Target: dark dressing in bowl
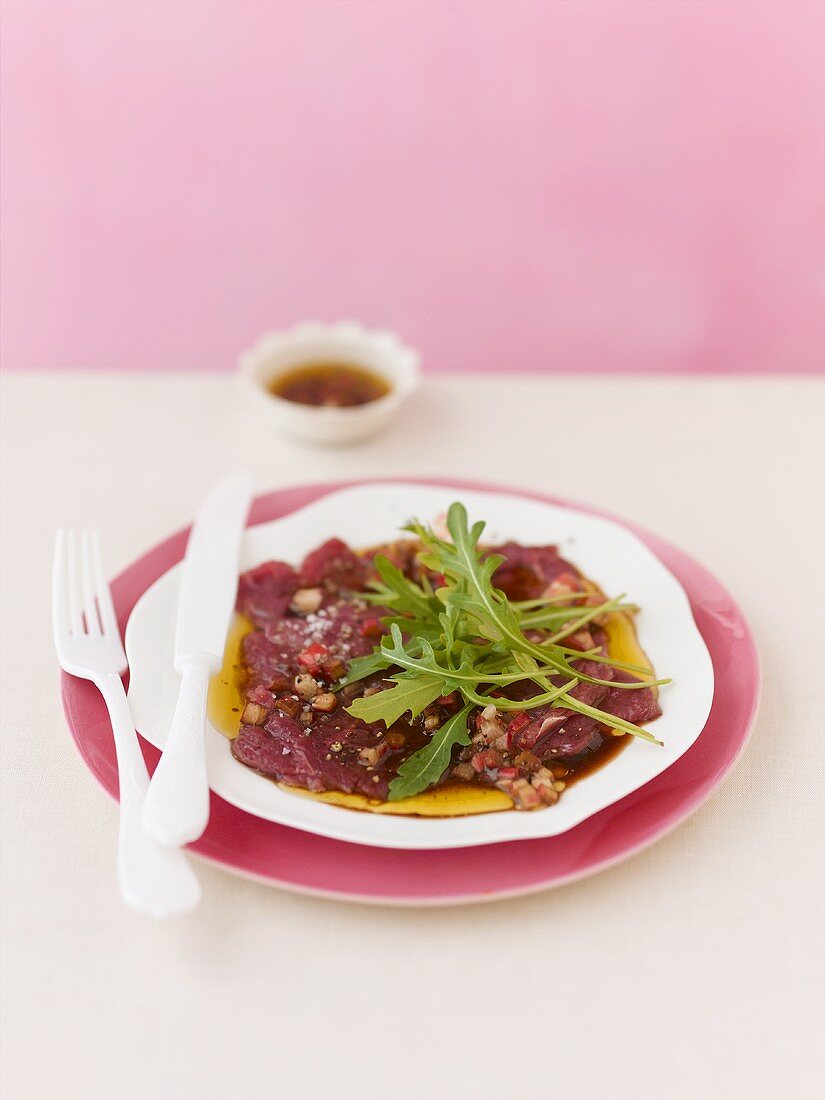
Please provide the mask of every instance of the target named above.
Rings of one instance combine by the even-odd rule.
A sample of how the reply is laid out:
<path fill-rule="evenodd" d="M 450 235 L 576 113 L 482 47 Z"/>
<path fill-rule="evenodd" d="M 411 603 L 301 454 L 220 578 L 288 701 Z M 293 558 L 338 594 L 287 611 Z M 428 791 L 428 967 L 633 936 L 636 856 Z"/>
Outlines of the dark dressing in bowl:
<path fill-rule="evenodd" d="M 366 405 L 390 393 L 390 385 L 384 377 L 363 367 L 343 362 L 320 362 L 301 365 L 288 369 L 275 377 L 267 387 L 272 394 L 288 401 L 309 406 L 335 408 L 346 408 Z"/>

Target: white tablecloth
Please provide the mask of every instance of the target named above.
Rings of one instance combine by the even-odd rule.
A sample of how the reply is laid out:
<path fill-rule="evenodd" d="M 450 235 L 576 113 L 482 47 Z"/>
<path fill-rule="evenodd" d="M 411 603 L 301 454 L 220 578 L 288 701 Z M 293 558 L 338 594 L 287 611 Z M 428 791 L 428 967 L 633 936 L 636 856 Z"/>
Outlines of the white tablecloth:
<path fill-rule="evenodd" d="M 112 375 L 6 375 L 2 382 L 2 833 L 2 1095 L 9 1100 L 312 1098 L 555 1096 L 588 1100 L 819 1097 L 823 1082 L 823 765 L 825 758 L 823 438 L 825 391 L 820 380 L 447 377 L 429 380 L 392 433 L 347 451 L 300 450 L 262 427 L 229 377 Z M 430 912 L 370 908 L 291 895 L 197 864 L 205 895 L 197 913 L 159 925 L 126 910 L 115 883 L 116 808 L 91 779 L 70 741 L 60 708 L 50 629 L 50 558 L 56 525 L 98 526 L 110 574 L 190 518 L 196 503 L 216 476 L 238 467 L 250 467 L 264 486 L 375 474 L 456 475 L 554 492 L 621 513 L 668 537 L 714 570 L 746 610 L 761 649 L 766 677 L 761 715 L 749 748 L 734 774 L 697 814 L 653 848 L 594 878 L 528 899 Z"/>

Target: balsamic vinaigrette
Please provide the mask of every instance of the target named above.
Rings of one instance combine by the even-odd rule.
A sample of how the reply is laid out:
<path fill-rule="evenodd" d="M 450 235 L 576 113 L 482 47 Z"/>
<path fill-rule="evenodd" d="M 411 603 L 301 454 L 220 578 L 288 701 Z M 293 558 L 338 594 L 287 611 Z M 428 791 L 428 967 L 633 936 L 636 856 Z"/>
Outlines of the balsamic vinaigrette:
<path fill-rule="evenodd" d="M 495 787 L 455 781 L 450 782 L 396 802 L 370 800 L 366 796 L 335 791 L 314 792 L 280 783 L 280 787 L 294 794 L 352 809 L 392 815 L 439 817 L 463 816 L 510 809 L 513 803 L 507 794 Z M 255 628 L 248 619 L 236 614 L 227 642 L 222 669 L 211 679 L 208 701 L 208 716 L 215 728 L 230 739 L 237 735 L 244 703 L 244 670 L 241 647 L 244 636 Z M 598 746 L 592 751 L 559 763 L 565 771 L 563 778 L 567 786 L 600 769 L 619 754 L 632 739 L 632 735 L 605 730 Z M 612 612 L 605 617 L 604 627 L 609 656 L 651 669 L 650 662 L 639 643 L 632 617 L 622 612 Z"/>
<path fill-rule="evenodd" d="M 292 368 L 276 376 L 269 384 L 269 391 L 276 396 L 295 403 L 319 407 L 346 408 L 366 405 L 388 394 L 391 387 L 382 376 L 365 368 L 342 362 L 317 362 Z"/>

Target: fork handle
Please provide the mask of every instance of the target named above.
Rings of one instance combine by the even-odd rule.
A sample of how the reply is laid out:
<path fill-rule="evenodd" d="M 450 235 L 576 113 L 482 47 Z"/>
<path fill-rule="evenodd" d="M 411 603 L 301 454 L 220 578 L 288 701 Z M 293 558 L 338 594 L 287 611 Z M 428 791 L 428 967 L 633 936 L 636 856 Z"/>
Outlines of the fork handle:
<path fill-rule="evenodd" d="M 179 695 L 168 737 L 159 763 L 151 780 L 142 813 L 143 828 L 160 843 L 172 847 L 177 847 L 197 839 L 205 831 L 209 815 L 209 793 L 205 756 L 205 730 L 207 691 L 213 662 L 206 657 L 193 656 L 177 666 L 181 676 Z"/>
<path fill-rule="evenodd" d="M 118 849 L 118 878 L 124 900 L 133 908 L 156 917 L 162 917 L 191 910 L 201 897 L 199 884 L 183 853 L 162 846 L 144 832 L 141 822 L 141 811 L 149 782 L 149 777 L 137 737 L 121 679 L 117 674 L 100 677 L 96 683 L 106 703 L 111 718 L 118 765 L 120 796 L 120 825 Z"/>

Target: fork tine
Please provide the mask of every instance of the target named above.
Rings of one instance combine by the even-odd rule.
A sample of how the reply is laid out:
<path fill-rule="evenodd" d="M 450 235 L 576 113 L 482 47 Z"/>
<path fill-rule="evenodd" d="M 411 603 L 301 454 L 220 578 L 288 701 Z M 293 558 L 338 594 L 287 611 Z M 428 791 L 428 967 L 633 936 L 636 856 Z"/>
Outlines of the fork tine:
<path fill-rule="evenodd" d="M 81 576 L 83 595 L 83 604 L 87 633 L 91 636 L 100 636 L 101 628 L 97 608 L 92 580 L 92 556 L 90 536 L 88 530 L 83 530 L 81 536 L 80 551 Z"/>
<path fill-rule="evenodd" d="M 68 635 L 69 631 L 68 609 L 67 608 L 65 536 L 63 529 L 59 529 L 56 536 L 54 552 L 52 597 L 53 601 L 53 627 L 56 642 L 59 646 L 60 641 Z"/>
<path fill-rule="evenodd" d="M 70 530 L 66 533 L 67 547 L 67 588 L 70 624 L 70 632 L 78 636 L 83 634 L 83 628 L 76 563 L 76 540 L 74 531 Z"/>
<path fill-rule="evenodd" d="M 105 580 L 102 567 L 99 539 L 97 532 L 92 532 L 92 553 L 95 587 L 104 636 L 120 638 L 119 631 L 113 605 L 109 586 Z"/>

